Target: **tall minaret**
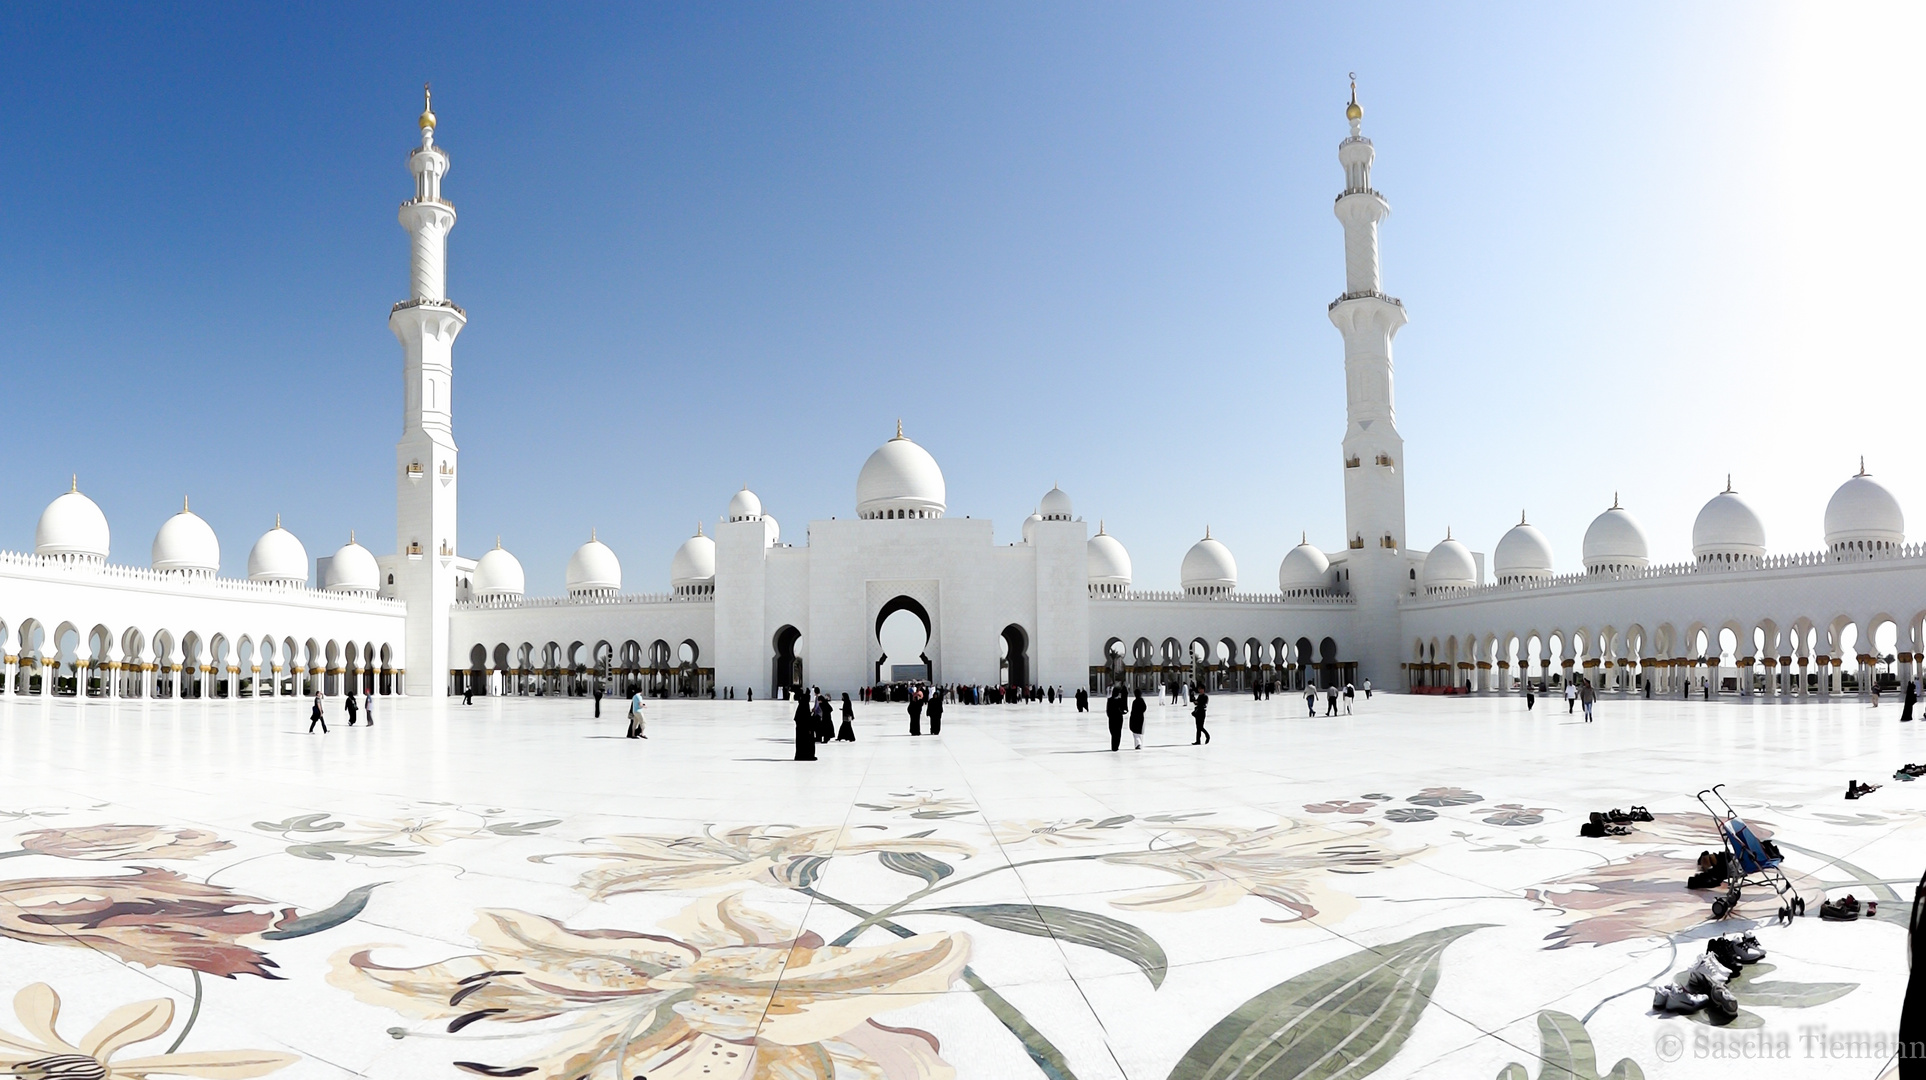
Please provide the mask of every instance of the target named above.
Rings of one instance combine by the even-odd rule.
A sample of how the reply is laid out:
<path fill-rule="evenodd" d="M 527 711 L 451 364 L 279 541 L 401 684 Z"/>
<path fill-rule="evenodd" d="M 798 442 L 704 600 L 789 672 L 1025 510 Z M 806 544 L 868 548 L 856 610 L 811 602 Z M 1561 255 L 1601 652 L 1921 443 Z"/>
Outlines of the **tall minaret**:
<path fill-rule="evenodd" d="M 1407 319 L 1402 302 L 1381 292 L 1377 224 L 1390 213 L 1387 201 L 1371 187 L 1370 171 L 1375 155 L 1372 143 L 1361 134 L 1362 108 L 1357 104 L 1354 75 L 1346 113 L 1351 133 L 1338 147 L 1346 183 L 1334 209 L 1345 230 L 1346 291 L 1329 306 L 1329 316 L 1344 338 L 1348 420 L 1343 441 L 1349 584 L 1359 606 L 1360 674 L 1386 686 L 1395 685 L 1401 635 L 1397 604 L 1407 587 L 1406 560 L 1399 554 L 1406 544 L 1403 443 L 1395 425 L 1391 342 Z"/>
<path fill-rule="evenodd" d="M 447 152 L 433 143 L 436 120 L 426 86 L 423 112 L 419 119 L 421 145 L 409 155 L 408 166 L 415 179 L 414 198 L 400 205 L 399 220 L 412 239 L 410 298 L 393 306 L 389 326 L 404 348 L 404 426 L 397 448 L 397 548 L 394 595 L 408 604 L 405 660 L 405 692 L 412 695 L 445 695 L 449 684 L 449 614 L 456 595 L 456 446 L 452 437 L 452 345 L 465 324 L 465 313 L 445 295 L 446 238 L 456 219 L 455 208 L 441 198 L 441 181 L 450 166 Z"/>

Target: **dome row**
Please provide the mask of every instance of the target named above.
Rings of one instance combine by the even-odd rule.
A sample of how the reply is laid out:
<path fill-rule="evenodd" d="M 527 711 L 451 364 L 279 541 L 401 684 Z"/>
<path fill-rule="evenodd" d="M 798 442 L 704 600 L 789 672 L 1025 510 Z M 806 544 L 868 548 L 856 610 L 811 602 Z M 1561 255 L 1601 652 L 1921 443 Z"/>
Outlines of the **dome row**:
<path fill-rule="evenodd" d="M 1826 549 L 1838 558 L 1862 557 L 1899 547 L 1904 541 L 1904 517 L 1896 498 L 1866 472 L 1862 461 L 1860 471 L 1837 489 L 1827 505 L 1824 520 Z M 1693 558 L 1707 566 L 1754 564 L 1766 554 L 1765 530 L 1759 516 L 1734 489 L 1728 476 L 1727 487 L 1704 505 L 1693 523 Z M 1642 527 L 1615 499 L 1613 505 L 1597 517 L 1587 529 L 1582 544 L 1582 562 L 1586 573 L 1623 573 L 1649 566 L 1649 545 Z M 1499 584 L 1549 579 L 1553 574 L 1553 555 L 1548 539 L 1523 518 L 1500 539 L 1493 556 L 1494 576 Z M 1476 565 L 1462 544 L 1448 538 L 1427 556 L 1422 576 L 1427 593 L 1469 588 L 1476 584 Z"/>
<path fill-rule="evenodd" d="M 99 506 L 78 490 L 76 486 L 58 497 L 41 514 L 35 532 L 35 554 L 47 557 L 86 562 L 105 562 L 110 550 L 110 529 Z M 150 552 L 150 565 L 159 572 L 192 577 L 215 576 L 220 567 L 220 543 L 209 523 L 191 511 L 184 500 L 183 510 L 165 521 L 155 536 Z M 248 557 L 248 577 L 251 581 L 304 586 L 309 579 L 309 559 L 304 545 L 276 519 L 276 525 L 257 540 Z M 328 591 L 372 594 L 378 590 L 378 569 L 373 555 L 352 540 L 334 553 L 324 586 Z"/>

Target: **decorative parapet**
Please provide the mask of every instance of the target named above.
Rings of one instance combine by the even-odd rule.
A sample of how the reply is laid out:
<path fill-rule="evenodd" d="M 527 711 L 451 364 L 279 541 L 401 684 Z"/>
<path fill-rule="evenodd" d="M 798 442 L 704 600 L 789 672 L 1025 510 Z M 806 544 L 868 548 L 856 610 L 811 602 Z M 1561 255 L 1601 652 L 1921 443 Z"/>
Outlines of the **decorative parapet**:
<path fill-rule="evenodd" d="M 1926 543 L 1896 546 L 1884 551 L 1854 552 L 1848 557 L 1825 550 L 1766 556 L 1747 563 L 1714 563 L 1678 562 L 1623 571 L 1594 573 L 1582 572 L 1486 584 L 1441 597 L 1422 597 L 1418 600 L 1483 598 L 1500 594 L 1527 593 L 1594 586 L 1607 583 L 1690 578 L 1723 580 L 1756 575 L 1829 568 L 1862 568 L 1869 564 L 1915 562 L 1926 563 Z"/>
<path fill-rule="evenodd" d="M 1132 590 L 1114 594 L 1093 594 L 1089 599 L 1109 602 L 1130 601 L 1253 604 L 1280 606 L 1355 606 L 1354 598 L 1345 594 L 1286 595 L 1279 592 L 1256 593 L 1244 592 L 1232 592 L 1216 594 L 1192 594 L 1179 590 Z"/>
<path fill-rule="evenodd" d="M 505 596 L 464 600 L 456 603 L 455 610 L 483 610 L 565 608 L 634 605 L 683 604 L 714 604 L 713 594 L 695 595 L 678 595 L 671 593 L 656 594 L 587 594 L 576 596 L 548 597 L 525 597 Z"/>

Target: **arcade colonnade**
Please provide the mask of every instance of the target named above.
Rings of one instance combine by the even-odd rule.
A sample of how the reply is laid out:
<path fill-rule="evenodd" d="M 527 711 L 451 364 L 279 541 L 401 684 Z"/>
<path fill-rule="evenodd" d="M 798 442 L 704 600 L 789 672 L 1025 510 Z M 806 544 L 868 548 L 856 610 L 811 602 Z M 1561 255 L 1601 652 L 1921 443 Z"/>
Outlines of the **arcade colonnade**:
<path fill-rule="evenodd" d="M 8 553 L 0 564 L 0 695 L 95 698 L 230 699 L 356 692 L 383 695 L 403 692 L 401 653 L 405 619 L 403 604 L 373 596 L 322 592 L 299 585 L 266 584 Z"/>
<path fill-rule="evenodd" d="M 1908 556 L 1844 562 L 1835 556 L 1789 559 L 1780 564 L 1715 572 L 1666 567 L 1601 581 L 1576 578 L 1549 584 L 1508 584 L 1413 600 L 1403 608 L 1409 648 L 1403 671 L 1409 689 L 1503 694 L 1562 686 L 1582 676 L 1606 694 L 1713 695 L 1790 700 L 1870 697 L 1876 684 L 1894 687 L 1926 670 L 1926 559 Z M 1893 603 L 1899 597 L 1913 598 L 1905 607 Z"/>

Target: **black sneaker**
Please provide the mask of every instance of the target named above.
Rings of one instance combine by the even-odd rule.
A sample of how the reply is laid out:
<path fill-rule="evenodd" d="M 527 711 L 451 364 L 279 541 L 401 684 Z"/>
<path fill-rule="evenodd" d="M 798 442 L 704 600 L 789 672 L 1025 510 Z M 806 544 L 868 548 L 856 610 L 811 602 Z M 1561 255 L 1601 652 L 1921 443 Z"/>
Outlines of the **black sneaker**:
<path fill-rule="evenodd" d="M 1650 811 L 1643 806 L 1634 805 L 1629 812 L 1631 817 L 1634 821 L 1645 822 L 1652 822 L 1655 820 Z"/>
<path fill-rule="evenodd" d="M 1715 869 L 1706 869 L 1693 874 L 1688 878 L 1687 885 L 1689 889 L 1700 890 L 1714 888 L 1724 883 L 1724 876 Z"/>
<path fill-rule="evenodd" d="M 1739 974 L 1743 966 L 1739 951 L 1731 940 L 1721 937 L 1708 940 L 1706 952 L 1726 968 L 1730 975 L 1735 976 Z"/>
<path fill-rule="evenodd" d="M 1609 821 L 1615 824 L 1623 824 L 1631 822 L 1634 819 L 1619 809 L 1613 808 L 1606 816 Z"/>

